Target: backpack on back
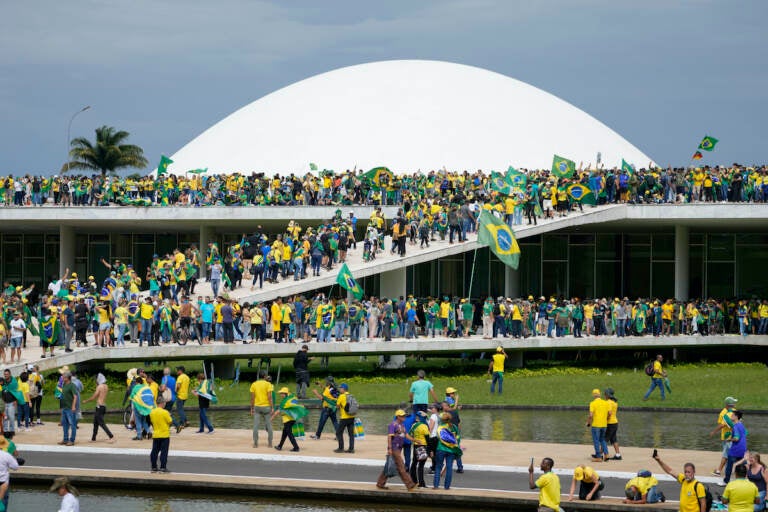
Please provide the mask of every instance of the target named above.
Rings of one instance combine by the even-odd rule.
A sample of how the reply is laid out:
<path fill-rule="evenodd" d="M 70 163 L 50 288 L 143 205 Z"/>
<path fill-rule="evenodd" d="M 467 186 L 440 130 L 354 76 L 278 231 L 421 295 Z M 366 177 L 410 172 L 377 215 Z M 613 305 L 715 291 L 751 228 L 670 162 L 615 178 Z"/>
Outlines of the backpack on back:
<path fill-rule="evenodd" d="M 655 374 L 654 366 L 654 362 L 652 361 L 645 366 L 644 370 L 646 375 L 651 376 Z"/>
<path fill-rule="evenodd" d="M 705 494 L 706 511 L 709 512 L 711 511 L 713 502 L 713 496 L 708 487 L 702 483 L 697 480 L 694 483 L 694 489 L 697 485 L 701 485 L 704 488 Z"/>
<path fill-rule="evenodd" d="M 347 394 L 346 403 L 344 408 L 345 412 L 351 415 L 355 415 L 358 412 L 359 406 L 358 402 L 354 396 L 350 394 Z"/>

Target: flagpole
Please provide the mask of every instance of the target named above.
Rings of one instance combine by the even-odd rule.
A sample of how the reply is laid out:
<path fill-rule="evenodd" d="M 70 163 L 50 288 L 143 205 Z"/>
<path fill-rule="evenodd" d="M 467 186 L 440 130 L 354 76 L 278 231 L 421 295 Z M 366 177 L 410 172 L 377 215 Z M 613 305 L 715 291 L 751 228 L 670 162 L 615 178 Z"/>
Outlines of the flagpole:
<path fill-rule="evenodd" d="M 471 295 L 472 288 L 473 286 L 474 274 L 476 259 L 477 248 L 476 246 L 474 251 L 473 258 L 473 262 L 471 272 L 470 283 L 467 298 L 471 301 L 472 296 Z"/>

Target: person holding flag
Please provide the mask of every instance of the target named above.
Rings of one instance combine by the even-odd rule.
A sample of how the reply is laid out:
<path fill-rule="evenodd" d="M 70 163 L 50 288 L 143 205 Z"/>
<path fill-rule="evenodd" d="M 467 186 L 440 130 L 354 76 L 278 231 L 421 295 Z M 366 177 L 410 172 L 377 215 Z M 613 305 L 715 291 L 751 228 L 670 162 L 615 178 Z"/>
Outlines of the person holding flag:
<path fill-rule="evenodd" d="M 151 388 L 146 382 L 144 377 L 136 377 L 130 392 L 130 401 L 132 405 L 134 418 L 136 426 L 136 435 L 133 439 L 139 441 L 149 434 L 149 422 L 148 417 L 150 413 L 155 406 L 155 399 Z"/>
<path fill-rule="evenodd" d="M 491 251 L 505 264 L 515 269 L 518 268 L 520 256 L 520 249 L 512 229 L 499 219 L 484 209 L 480 215 L 479 222 L 478 243 L 488 245 Z"/>
<path fill-rule="evenodd" d="M 207 416 L 207 411 L 212 403 L 217 403 L 217 398 L 214 391 L 212 382 L 213 374 L 209 380 L 203 372 L 197 374 L 198 387 L 191 392 L 198 398 L 200 425 L 197 433 L 204 433 L 207 427 L 209 435 L 214 432 L 214 428 Z"/>
<path fill-rule="evenodd" d="M 306 416 L 308 413 L 307 409 L 299 404 L 296 396 L 290 393 L 288 387 L 284 387 L 279 390 L 281 401 L 277 408 L 272 415 L 273 420 L 278 414 L 282 414 L 283 431 L 280 441 L 275 447 L 276 450 L 281 451 L 286 439 L 289 440 L 292 446 L 292 452 L 299 452 L 299 447 L 293 433 L 293 427 L 296 421 Z"/>

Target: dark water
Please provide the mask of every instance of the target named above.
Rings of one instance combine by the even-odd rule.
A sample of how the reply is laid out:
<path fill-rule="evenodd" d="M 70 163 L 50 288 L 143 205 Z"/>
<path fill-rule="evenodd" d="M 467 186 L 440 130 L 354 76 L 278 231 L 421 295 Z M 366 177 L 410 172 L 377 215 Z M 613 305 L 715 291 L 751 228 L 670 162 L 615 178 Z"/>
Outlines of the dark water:
<path fill-rule="evenodd" d="M 217 496 L 193 494 L 154 492 L 133 492 L 122 489 L 116 491 L 81 489 L 79 498 L 80 510 L 84 512 L 95 511 L 124 512 L 222 512 L 287 512 L 291 511 L 312 512 L 382 512 L 386 511 L 401 512 L 423 512 L 426 508 L 386 504 L 379 505 L 366 503 L 330 502 L 317 503 L 309 500 L 288 500 L 242 496 Z M 46 492 L 48 488 L 38 487 L 14 487 L 10 496 L 9 509 L 39 512 L 59 510 L 60 499 L 57 494 Z M 472 508 L 478 512 L 489 512 L 485 509 Z"/>
<path fill-rule="evenodd" d="M 587 411 L 567 410 L 529 410 L 473 409 L 461 411 L 461 427 L 465 439 L 494 440 L 525 442 L 551 442 L 571 444 L 591 444 L 590 430 L 584 427 Z M 670 412 L 633 412 L 619 410 L 619 443 L 624 446 L 706 450 L 719 450 L 719 440 L 708 437 L 708 433 L 715 427 L 718 411 L 710 413 Z M 208 412 L 215 427 L 251 429 L 253 422 L 247 411 L 216 411 L 215 407 Z M 363 421 L 367 434 L 384 434 L 391 415 L 390 409 L 362 409 L 358 415 Z M 757 416 L 744 419 L 749 433 L 749 446 L 764 450 L 768 443 L 768 416 Z M 316 427 L 319 414 L 318 409 L 310 409 L 310 413 L 306 420 L 307 434 L 312 433 Z M 188 415 L 191 425 L 197 426 L 197 413 L 192 411 Z M 325 427 L 326 436 L 332 430 L 330 422 Z M 123 420 L 113 417 L 111 421 L 118 422 Z"/>

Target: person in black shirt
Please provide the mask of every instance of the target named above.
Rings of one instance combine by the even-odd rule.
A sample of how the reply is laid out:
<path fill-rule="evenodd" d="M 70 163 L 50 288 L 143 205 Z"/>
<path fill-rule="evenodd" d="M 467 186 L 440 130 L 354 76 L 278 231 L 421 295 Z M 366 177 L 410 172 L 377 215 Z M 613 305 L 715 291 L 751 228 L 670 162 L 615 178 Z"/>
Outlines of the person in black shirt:
<path fill-rule="evenodd" d="M 294 357 L 293 365 L 296 373 L 296 396 L 300 399 L 305 399 L 308 386 L 310 382 L 310 374 L 308 369 L 308 365 L 312 358 L 308 357 L 308 347 L 305 343 Z"/>

